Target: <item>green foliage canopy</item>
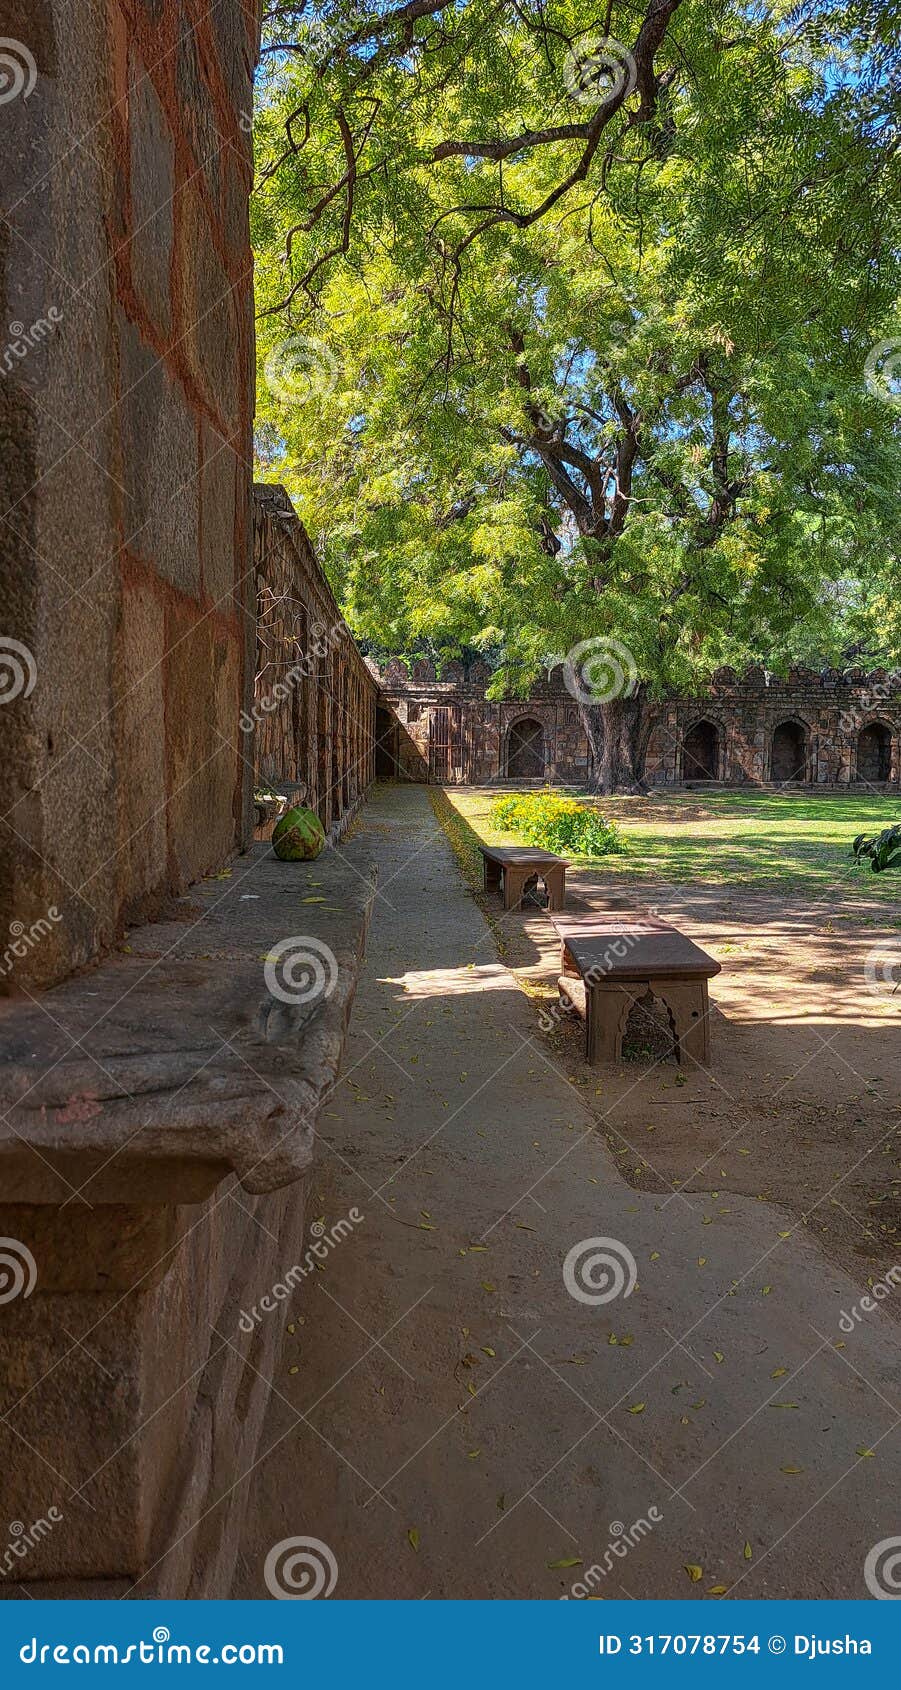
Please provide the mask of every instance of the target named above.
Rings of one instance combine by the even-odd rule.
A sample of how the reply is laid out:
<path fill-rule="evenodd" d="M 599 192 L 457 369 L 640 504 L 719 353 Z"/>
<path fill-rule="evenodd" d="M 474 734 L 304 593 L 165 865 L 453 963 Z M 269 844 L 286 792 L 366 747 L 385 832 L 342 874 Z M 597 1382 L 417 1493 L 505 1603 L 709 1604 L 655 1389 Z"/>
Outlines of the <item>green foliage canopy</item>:
<path fill-rule="evenodd" d="M 838 656 L 850 642 L 883 656 L 893 602 L 897 397 L 890 378 L 898 272 L 892 90 L 894 19 L 871 5 L 758 7 L 725 0 L 653 0 L 647 7 L 612 3 L 601 16 L 582 0 L 535 5 L 428 0 L 397 8 L 340 4 L 270 11 L 256 136 L 261 450 L 265 473 L 285 481 L 317 542 L 355 631 L 387 649 L 453 651 L 465 643 L 503 652 L 497 687 L 526 686 L 543 663 L 586 637 L 614 637 L 633 655 L 636 677 L 655 685 L 686 685 L 720 663 L 759 658 L 775 667 L 809 651 Z"/>

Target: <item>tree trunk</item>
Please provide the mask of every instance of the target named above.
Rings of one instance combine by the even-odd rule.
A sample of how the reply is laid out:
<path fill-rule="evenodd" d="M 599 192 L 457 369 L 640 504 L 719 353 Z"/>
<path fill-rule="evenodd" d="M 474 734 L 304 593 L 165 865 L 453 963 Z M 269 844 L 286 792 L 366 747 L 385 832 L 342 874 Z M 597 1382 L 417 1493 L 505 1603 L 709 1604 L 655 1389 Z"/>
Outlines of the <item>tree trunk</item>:
<path fill-rule="evenodd" d="M 644 717 L 644 688 L 640 684 L 632 695 L 595 703 L 579 703 L 579 714 L 588 739 L 593 765 L 589 783 L 591 791 L 599 793 L 642 792 L 646 790 L 643 779 L 641 742 Z"/>

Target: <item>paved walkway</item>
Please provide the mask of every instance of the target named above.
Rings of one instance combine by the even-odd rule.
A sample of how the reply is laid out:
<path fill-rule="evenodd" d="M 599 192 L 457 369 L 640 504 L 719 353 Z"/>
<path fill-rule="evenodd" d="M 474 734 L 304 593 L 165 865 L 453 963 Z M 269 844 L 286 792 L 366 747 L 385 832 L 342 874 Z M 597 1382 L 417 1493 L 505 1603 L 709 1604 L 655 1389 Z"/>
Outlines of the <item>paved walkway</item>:
<path fill-rule="evenodd" d="M 366 842 L 380 862 L 380 887 L 341 1085 L 325 1114 L 308 1215 L 330 1227 L 355 1205 L 364 1217 L 296 1293 L 259 1466 L 252 1476 L 237 1596 L 266 1596 L 262 1562 L 273 1543 L 293 1535 L 324 1541 L 338 1560 L 337 1598 L 560 1598 L 585 1574 L 600 1597 L 707 1597 L 723 1585 L 736 1597 L 866 1597 L 863 1563 L 870 1546 L 901 1531 L 898 1467 L 901 1379 L 895 1326 L 879 1311 L 846 1321 L 868 1290 L 829 1263 L 808 1233 L 773 1206 L 728 1194 L 642 1195 L 623 1181 L 584 1097 L 557 1067 L 531 1005 L 503 966 L 433 815 L 425 789 L 378 790 L 364 814 Z M 601 1238 L 638 1280 L 631 1295 L 591 1305 L 567 1290 L 563 1262 L 581 1241 Z"/>

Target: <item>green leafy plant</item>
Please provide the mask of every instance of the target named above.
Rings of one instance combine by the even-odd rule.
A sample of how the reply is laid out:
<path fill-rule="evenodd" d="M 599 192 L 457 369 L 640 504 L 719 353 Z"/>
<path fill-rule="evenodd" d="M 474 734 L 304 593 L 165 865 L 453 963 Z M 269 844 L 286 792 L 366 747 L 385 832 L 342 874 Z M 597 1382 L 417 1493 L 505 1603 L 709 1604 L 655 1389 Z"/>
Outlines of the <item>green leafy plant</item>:
<path fill-rule="evenodd" d="M 601 856 L 625 851 L 626 845 L 619 830 L 593 806 L 551 791 L 502 795 L 491 806 L 491 820 L 505 831 L 512 832 L 527 843 L 557 852 L 569 851 L 586 856 Z"/>
<path fill-rule="evenodd" d="M 872 872 L 880 872 L 888 868 L 901 865 L 901 824 L 895 824 L 874 835 L 859 834 L 853 841 L 852 852 L 854 859 L 859 862 L 869 859 Z"/>

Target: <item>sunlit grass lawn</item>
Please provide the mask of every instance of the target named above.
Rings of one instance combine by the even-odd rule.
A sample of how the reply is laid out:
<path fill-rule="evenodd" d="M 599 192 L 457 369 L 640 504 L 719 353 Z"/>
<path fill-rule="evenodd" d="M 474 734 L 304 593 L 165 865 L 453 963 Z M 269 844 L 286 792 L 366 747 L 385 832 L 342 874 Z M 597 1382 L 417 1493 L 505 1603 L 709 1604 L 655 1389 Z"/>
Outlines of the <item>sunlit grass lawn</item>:
<path fill-rule="evenodd" d="M 894 906 L 901 925 L 901 871 L 872 874 L 868 865 L 858 868 L 851 861 L 851 844 L 856 834 L 874 832 L 901 820 L 901 798 L 884 798 L 873 795 L 727 791 L 712 793 L 681 792 L 648 798 L 616 797 L 591 800 L 621 829 L 627 848 L 624 855 L 593 858 L 570 856 L 572 863 L 597 868 L 605 878 L 733 885 L 750 889 L 822 895 L 831 885 L 836 893 L 835 915 L 840 915 L 844 899 L 863 899 L 877 906 L 880 924 L 891 914 L 884 906 Z M 500 831 L 489 816 L 495 793 L 484 789 L 447 788 L 446 796 L 477 837 L 469 842 L 474 851 L 479 843 L 514 842 L 514 835 Z"/>

